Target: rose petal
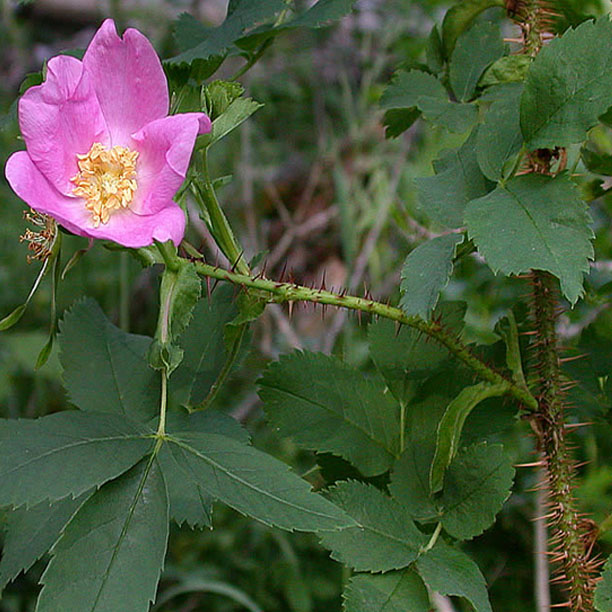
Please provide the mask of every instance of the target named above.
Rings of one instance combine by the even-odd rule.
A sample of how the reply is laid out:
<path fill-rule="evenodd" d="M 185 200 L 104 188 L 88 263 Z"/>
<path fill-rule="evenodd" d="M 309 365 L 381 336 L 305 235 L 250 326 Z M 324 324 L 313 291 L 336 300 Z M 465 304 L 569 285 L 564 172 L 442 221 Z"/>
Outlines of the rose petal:
<path fill-rule="evenodd" d="M 152 121 L 166 116 L 169 108 L 169 98 L 167 82 L 159 59 L 149 40 L 136 29 L 127 29 L 122 39 L 117 34 L 114 22 L 108 18 L 96 33 L 83 58 L 83 63 L 86 69 L 91 75 L 98 99 L 111 134 L 112 145 L 128 146 L 130 135 L 136 132 Z"/>
<path fill-rule="evenodd" d="M 88 230 L 90 236 L 99 239 L 108 239 L 130 248 L 137 248 L 150 245 L 156 240 L 163 242 L 170 240 L 178 247 L 184 236 L 186 221 L 185 214 L 178 204 L 171 202 L 167 206 L 150 215 L 138 215 L 129 209 L 113 213 L 107 224 L 101 224 L 97 227 Z"/>
<path fill-rule="evenodd" d="M 206 115 L 202 113 L 186 113 L 167 117 L 151 122 L 133 136 L 131 148 L 140 152 L 137 164 L 138 185 L 132 210 L 140 214 L 150 214 L 167 205 L 184 181 L 197 135 Z"/>
<path fill-rule="evenodd" d="M 18 151 L 8 159 L 5 169 L 6 178 L 16 194 L 32 208 L 42 213 L 50 215 L 68 230 L 78 235 L 87 236 L 87 232 L 83 229 L 91 217 L 90 213 L 86 210 L 82 199 L 65 196 L 56 189 L 39 170 L 26 151 Z"/>
<path fill-rule="evenodd" d="M 60 55 L 49 60 L 46 81 L 42 84 L 28 89 L 19 102 L 19 124 L 31 159 L 52 184 L 63 194 L 69 195 L 74 187 L 70 180 L 78 171 L 76 155 L 86 153 L 94 142 L 108 143 L 108 135 L 105 122 L 89 75 L 84 71 L 83 64 L 76 58 Z"/>

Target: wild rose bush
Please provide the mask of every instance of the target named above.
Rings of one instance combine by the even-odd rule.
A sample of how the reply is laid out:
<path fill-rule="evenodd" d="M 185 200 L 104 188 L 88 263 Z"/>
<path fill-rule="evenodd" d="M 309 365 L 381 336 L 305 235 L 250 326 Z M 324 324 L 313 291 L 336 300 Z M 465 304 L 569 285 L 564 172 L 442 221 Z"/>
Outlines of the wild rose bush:
<path fill-rule="evenodd" d="M 609 522 L 586 518 L 573 491 L 580 476 L 568 435 L 585 415 L 606 433 L 609 401 L 607 342 L 597 327 L 587 329 L 572 350 L 587 353 L 575 368 L 571 349 L 560 347 L 558 317 L 562 303 L 581 309 L 585 300 L 607 305 L 609 285 L 586 277 L 595 256 L 592 208 L 599 220 L 606 212 L 597 208 L 612 166 L 604 138 L 612 97 L 612 23 L 606 14 L 593 21 L 560 2 L 481 0 L 456 3 L 432 31 L 423 64 L 396 72 L 380 97 L 387 137 L 399 137 L 419 118 L 459 137 L 459 147 L 442 153 L 433 164 L 434 175 L 416 180 L 419 202 L 436 233 L 407 254 L 401 272 L 399 305 L 268 277 L 264 265 L 248 260 L 220 205 L 208 165 L 208 151 L 259 108 L 237 82 L 211 78 L 227 57 L 238 55 L 247 60 L 236 79 L 253 65 L 277 36 L 327 24 L 352 10 L 350 0 L 322 0 L 300 14 L 273 0 L 261 3 L 231 2 L 225 24 L 212 31 L 185 14 L 176 25 L 184 50 L 165 64 L 175 90 L 169 92 L 165 70 L 150 42 L 134 28 L 119 36 L 111 19 L 102 24 L 81 59 L 61 54 L 48 62 L 42 83 L 26 89 L 19 101 L 17 115 L 26 150 L 14 152 L 6 164 L 6 179 L 31 210 L 29 219 L 41 229 L 25 233 L 41 269 L 28 300 L 0 322 L 3 331 L 18 321 L 49 270 L 54 294 L 61 281 L 62 237 L 66 232 L 107 243 L 110 258 L 118 249 L 160 269 L 158 321 L 152 336 L 135 335 L 115 327 L 92 299 L 79 300 L 58 319 L 53 299 L 50 336 L 37 361 L 43 366 L 58 339 L 65 389 L 76 408 L 35 419 L 0 420 L 0 504 L 8 514 L 0 575 L 0 588 L 49 552 L 36 611 L 146 611 L 154 601 L 166 554 L 170 522 L 212 528 L 212 505 L 216 500 L 268 526 L 312 533 L 351 574 L 343 593 L 345 612 L 429 611 L 441 597 L 478 612 L 504 608 L 488 593 L 489 568 L 479 567 L 463 545 L 490 529 L 514 490 L 525 496 L 516 468 L 537 468 L 545 517 L 534 516 L 551 538 L 548 553 L 556 573 L 553 597 L 572 611 L 612 610 L 609 566 L 602 568 Z M 257 383 L 269 424 L 303 450 L 314 451 L 322 472 L 316 491 L 284 463 L 251 445 L 249 433 L 233 418 L 211 406 L 249 345 L 249 328 L 270 303 L 308 302 L 355 311 L 367 319 L 367 343 L 372 367 L 368 374 L 336 356 L 299 350 L 270 362 Z M 468 343 L 463 337 L 466 304 L 440 300 L 457 266 L 487 266 L 511 288 L 522 282 L 530 296 L 500 314 L 489 345 Z M 188 198 L 230 266 L 213 265 L 185 239 Z M 523 441 L 511 458 L 501 432 L 510 429 Z M 224 284 L 202 297 L 202 278 Z M 539 585 L 538 607 L 546 610 L 549 590 Z M 325 464 L 331 454 L 340 461 L 334 469 Z M 66 266 L 79 265 L 75 253 Z"/>

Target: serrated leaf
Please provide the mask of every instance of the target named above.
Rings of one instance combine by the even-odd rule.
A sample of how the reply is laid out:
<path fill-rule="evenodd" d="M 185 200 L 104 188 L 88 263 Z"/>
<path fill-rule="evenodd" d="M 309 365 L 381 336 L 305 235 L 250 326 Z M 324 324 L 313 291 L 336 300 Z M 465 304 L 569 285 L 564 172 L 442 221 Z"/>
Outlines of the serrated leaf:
<path fill-rule="evenodd" d="M 394 569 L 400 569 L 409 565 L 418 557 L 421 546 L 426 544 L 428 538 L 417 529 L 407 511 L 396 502 L 374 487 L 357 481 L 345 481 L 330 490 L 327 497 L 354 519 L 356 524 L 337 531 L 331 531 L 320 534 L 322 545 L 332 551 L 331 557 L 359 571 L 385 572 Z"/>
<path fill-rule="evenodd" d="M 389 572 L 381 575 L 359 574 L 352 576 L 343 595 L 344 599 L 344 612 L 427 612 L 431 609 L 427 591 L 420 577 L 411 568 L 406 570 Z"/>
<path fill-rule="evenodd" d="M 70 495 L 77 496 L 88 490 L 120 475 L 141 459 L 153 444 L 145 432 L 134 423 L 119 415 L 88 412 L 68 411 L 32 420 L 0 420 L 0 506 L 32 506 L 46 499 L 58 500 Z"/>
<path fill-rule="evenodd" d="M 284 436 L 290 437 L 301 447 L 320 452 L 329 452 L 347 459 L 367 477 L 386 472 L 399 452 L 399 408 L 396 401 L 385 392 L 385 386 L 381 379 L 364 377 L 363 373 L 344 364 L 338 359 L 320 354 L 295 352 L 270 365 L 259 382 L 260 388 L 259 394 L 265 405 L 265 411 L 271 423 Z"/>
<path fill-rule="evenodd" d="M 420 116 L 420 111 L 416 108 L 403 109 L 390 109 L 384 112 L 383 123 L 385 130 L 385 138 L 395 138 L 411 127 Z"/>
<path fill-rule="evenodd" d="M 476 405 L 487 398 L 499 396 L 507 391 L 508 384 L 492 385 L 488 383 L 482 382 L 464 389 L 459 394 L 448 406 L 438 426 L 437 433 L 436 452 L 431 466 L 430 479 L 430 486 L 433 493 L 438 492 L 442 487 L 445 471 L 457 452 L 459 442 L 465 421 Z"/>
<path fill-rule="evenodd" d="M 121 477 L 105 485 L 86 502 L 70 522 L 52 551 L 52 558 L 41 579 L 43 586 L 37 603 L 36 612 L 65 612 L 69 610 L 95 612 L 116 612 L 123 609 L 132 612 L 148 612 L 150 603 L 155 599 L 156 589 L 164 560 L 168 535 L 168 505 L 164 480 L 155 460 L 150 458 L 135 466 Z"/>
<path fill-rule="evenodd" d="M 427 67 L 433 72 L 437 74 L 441 72 L 444 66 L 445 57 L 440 34 L 438 27 L 434 25 L 428 38 L 426 50 Z"/>
<path fill-rule="evenodd" d="M 588 130 L 598 123 L 598 117 L 608 110 L 612 96 L 612 24 L 607 14 L 596 21 L 585 21 L 574 29 L 569 29 L 560 37 L 545 45 L 532 64 L 528 72 L 521 104 L 521 124 L 525 140 L 529 149 L 563 147 L 584 141 Z"/>
<path fill-rule="evenodd" d="M 177 462 L 172 453 L 163 445 L 157 458 L 167 485 L 171 518 L 180 525 L 186 522 L 191 527 L 212 527 L 212 506 L 214 499 L 201 487 L 197 478 L 190 472 L 185 472 Z M 216 411 L 208 411 L 188 415 L 173 413 L 168 416 L 167 425 L 168 431 L 194 431 L 204 433 L 211 433 L 227 436 L 246 444 L 249 442 L 249 434 L 232 418 Z"/>
<path fill-rule="evenodd" d="M 589 226 L 590 216 L 585 205 L 579 198 L 576 187 L 566 175 L 551 177 L 535 174 L 530 174 L 511 179 L 506 185 L 481 198 L 471 201 L 466 208 L 465 218 L 469 234 L 495 273 L 500 271 L 506 275 L 523 273 L 533 268 L 550 272 L 560 279 L 562 292 L 573 305 L 583 293 L 583 274 L 589 270 L 589 259 L 593 259 L 592 232 Z"/>
<path fill-rule="evenodd" d="M 504 47 L 499 26 L 494 23 L 477 23 L 461 34 L 457 40 L 456 45 L 451 56 L 449 74 L 451 86 L 458 99 L 465 102 L 473 98 L 480 78 L 486 68 L 503 55 Z"/>
<path fill-rule="evenodd" d="M 160 291 L 160 300 L 165 304 L 167 300 L 170 305 L 169 310 L 169 318 L 171 338 L 175 338 L 183 332 L 191 320 L 194 307 L 201 295 L 201 282 L 193 264 L 185 260 L 180 260 L 179 270 L 166 270 L 163 274 Z"/>
<path fill-rule="evenodd" d="M 288 466 L 268 455 L 252 447 L 225 436 L 198 432 L 177 432 L 171 434 L 164 450 L 171 453 L 186 477 L 192 478 L 211 496 L 222 501 L 233 508 L 266 524 L 289 530 L 311 531 L 341 528 L 353 524 L 353 520 L 330 502 L 310 491 L 309 484 L 289 471 Z"/>
<path fill-rule="evenodd" d="M 214 293 L 211 300 L 204 296 L 197 304 L 193 312 L 193 318 L 189 326 L 177 340 L 183 351 L 183 360 L 169 380 L 169 390 L 171 403 L 191 407 L 204 401 L 227 362 L 229 356 L 224 337 L 224 326 L 236 316 L 237 310 L 231 287 L 219 287 Z"/>
<path fill-rule="evenodd" d="M 186 13 L 182 14 L 176 24 L 175 31 L 175 38 L 183 50 L 181 54 L 169 60 L 170 64 L 191 63 L 194 59 L 207 60 L 215 56 L 223 56 L 233 46 L 234 42 L 241 38 L 248 29 L 273 18 L 286 6 L 283 0 L 260 0 L 256 3 L 249 0 L 237 0 L 229 5 L 226 20 L 219 26 L 215 28 L 207 28 L 190 15 Z"/>
<path fill-rule="evenodd" d="M 432 219 L 448 227 L 455 228 L 461 227 L 464 222 L 464 212 L 468 202 L 485 195 L 495 186 L 483 175 L 477 160 L 476 147 L 478 130 L 475 130 L 461 147 L 455 150 L 447 152 L 433 163 L 436 174 L 431 177 L 416 179 L 416 183 L 419 201 L 425 213 Z"/>
<path fill-rule="evenodd" d="M 14 580 L 21 572 L 25 572 L 53 546 L 60 536 L 64 528 L 74 514 L 89 496 L 90 491 L 75 499 L 69 496 L 52 504 L 44 501 L 30 508 L 22 507 L 10 512 L 5 529 L 5 534 L 0 565 L 0 593 L 8 582 Z"/>
<path fill-rule="evenodd" d="M 612 612 L 612 557 L 609 557 L 604 566 L 601 576 L 601 580 L 597 585 L 595 592 L 595 596 L 594 600 L 595 606 L 598 612 Z"/>
<path fill-rule="evenodd" d="M 353 6 L 356 0 L 318 0 L 315 4 L 305 11 L 283 25 L 286 28 L 300 27 L 315 28 L 319 28 L 341 18 L 351 12 Z"/>
<path fill-rule="evenodd" d="M 410 253 L 402 266 L 400 287 L 402 295 L 399 305 L 408 316 L 417 315 L 427 320 L 436 305 L 441 291 L 447 286 L 453 269 L 453 262 L 456 252 L 456 248 L 463 240 L 463 235 L 450 233 L 433 239 L 419 246 Z"/>
<path fill-rule="evenodd" d="M 431 74 L 417 70 L 398 72 L 384 91 L 380 101 L 382 107 L 388 112 L 401 110 L 402 114 L 386 115 L 385 123 L 392 126 L 394 136 L 401 125 L 405 125 L 412 116 L 415 109 L 421 111 L 428 120 L 453 132 L 462 133 L 474 124 L 478 115 L 475 105 L 461 104 L 449 101 L 447 93 L 441 82 Z"/>
<path fill-rule="evenodd" d="M 477 160 L 484 175 L 492 181 L 500 181 L 504 175 L 504 164 L 519 152 L 523 143 L 523 139 L 520 127 L 520 101 L 523 90 L 522 82 L 497 87 L 489 94 L 495 97 L 478 132 L 476 146 Z"/>
<path fill-rule="evenodd" d="M 443 46 L 446 57 L 450 57 L 455 47 L 457 40 L 462 33 L 469 28 L 475 18 L 486 9 L 497 6 L 506 8 L 504 0 L 462 0 L 449 9 L 446 14 L 442 26 L 442 36 Z"/>
<path fill-rule="evenodd" d="M 368 326 L 368 338 L 371 358 L 384 378 L 390 390 L 399 402 L 405 404 L 414 391 L 415 382 L 419 382 L 433 374 L 451 356 L 447 349 L 435 341 L 429 339 L 415 329 L 403 326 L 398 329 L 392 321 L 382 319 Z M 465 312 L 465 304 L 460 302 L 444 302 L 439 305 L 435 312 L 436 318 L 440 318 L 444 325 L 460 333 Z"/>
<path fill-rule="evenodd" d="M 228 107 L 225 112 L 215 119 L 212 123 L 211 133 L 207 142 L 208 146 L 220 140 L 246 120 L 256 111 L 264 105 L 250 98 L 236 98 Z"/>
<path fill-rule="evenodd" d="M 419 558 L 416 563 L 417 571 L 426 584 L 433 590 L 443 595 L 459 596 L 468 600 L 476 612 L 492 612 L 488 597 L 486 583 L 476 563 L 464 553 L 445 544 L 439 540 L 435 547 Z"/>
<path fill-rule="evenodd" d="M 442 514 L 441 521 L 446 532 L 457 539 L 469 539 L 479 535 L 493 523 L 497 514 L 510 494 L 515 471 L 509 459 L 505 454 L 501 445 L 488 445 L 484 442 L 467 448 L 458 454 L 450 465 L 445 476 L 443 493 L 440 501 Z"/>
<path fill-rule="evenodd" d="M 159 404 L 159 375 L 147 365 L 146 356 L 152 338 L 124 332 L 112 324 L 93 300 L 87 299 L 77 303 L 65 314 L 60 326 L 59 342 L 60 346 L 60 361 L 63 367 L 63 379 L 71 402 L 83 410 L 101 412 L 116 412 L 145 422 L 156 415 Z"/>

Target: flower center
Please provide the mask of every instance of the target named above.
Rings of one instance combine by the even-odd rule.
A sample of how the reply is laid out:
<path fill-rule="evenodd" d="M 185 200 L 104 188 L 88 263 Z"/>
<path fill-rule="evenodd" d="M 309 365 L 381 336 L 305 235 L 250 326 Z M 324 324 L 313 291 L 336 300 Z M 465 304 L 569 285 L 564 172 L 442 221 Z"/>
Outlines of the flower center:
<path fill-rule="evenodd" d="M 98 227 L 100 223 L 107 223 L 112 213 L 118 210 L 128 208 L 133 199 L 133 195 L 137 187 L 136 174 L 136 163 L 139 153 L 118 145 L 108 149 L 96 141 L 87 154 L 77 155 L 79 171 L 77 175 L 70 180 L 76 185 L 72 194 L 85 199 L 85 207 L 91 212 L 94 226 Z"/>

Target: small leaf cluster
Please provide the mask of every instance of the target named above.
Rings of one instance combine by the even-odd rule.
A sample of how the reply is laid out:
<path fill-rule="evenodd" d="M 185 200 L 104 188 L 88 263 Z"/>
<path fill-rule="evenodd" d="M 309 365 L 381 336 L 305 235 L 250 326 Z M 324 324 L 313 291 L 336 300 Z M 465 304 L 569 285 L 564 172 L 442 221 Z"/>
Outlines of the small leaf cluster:
<path fill-rule="evenodd" d="M 299 447 L 315 451 L 326 479 L 334 482 L 325 495 L 354 520 L 354 525 L 320 534 L 321 543 L 332 552 L 332 557 L 356 571 L 344 591 L 346 612 L 373 612 L 377 610 L 430 610 L 428 589 L 465 598 L 477 612 L 491 610 L 484 579 L 477 565 L 454 544 L 478 536 L 493 523 L 511 489 L 515 472 L 501 445 L 484 441 L 466 446 L 460 439 L 470 413 L 483 400 L 501 394 L 493 385 L 471 384 L 470 376 L 462 371 L 446 349 L 409 328 L 396 329 L 391 321 L 371 323 L 368 333 L 371 358 L 377 369 L 369 376 L 334 357 L 308 352 L 292 353 L 269 365 L 258 384 L 268 420 L 282 436 L 290 437 Z M 455 334 L 461 332 L 464 305 L 449 302 L 440 305 L 434 315 Z M 327 458 L 331 453 L 345 461 L 346 469 L 326 471 Z"/>

